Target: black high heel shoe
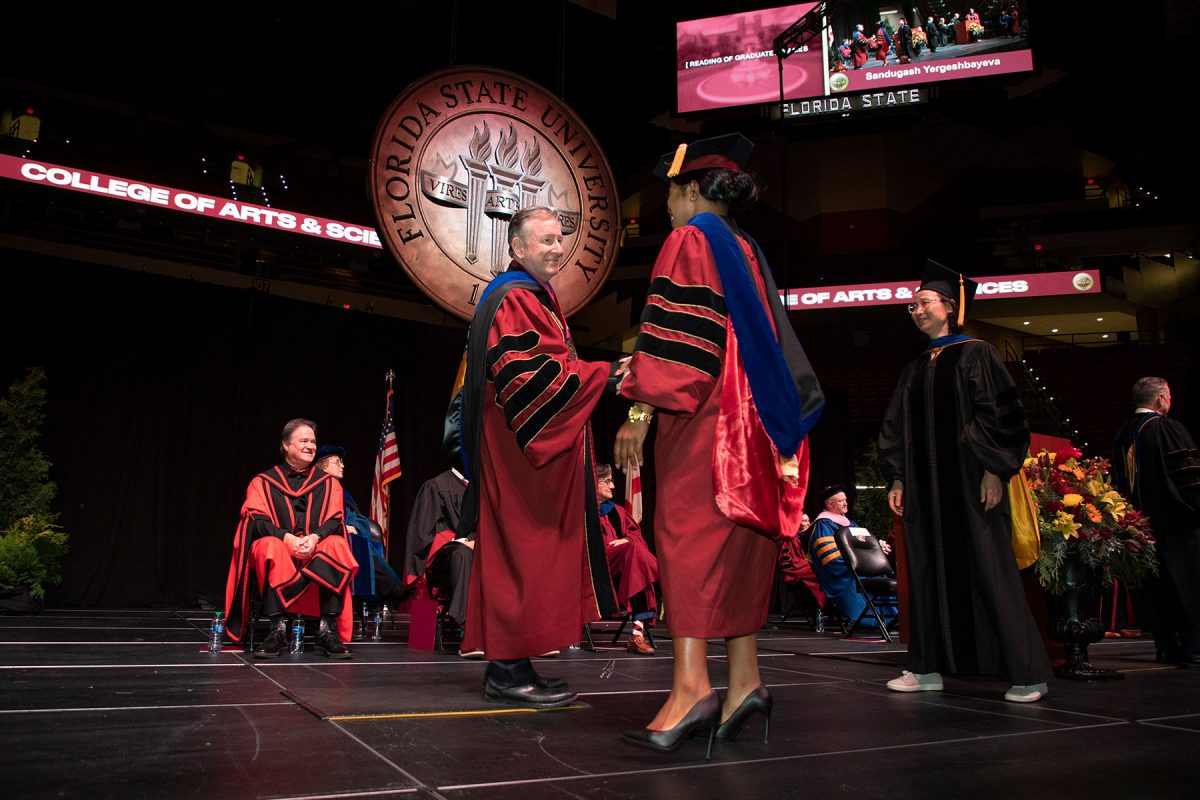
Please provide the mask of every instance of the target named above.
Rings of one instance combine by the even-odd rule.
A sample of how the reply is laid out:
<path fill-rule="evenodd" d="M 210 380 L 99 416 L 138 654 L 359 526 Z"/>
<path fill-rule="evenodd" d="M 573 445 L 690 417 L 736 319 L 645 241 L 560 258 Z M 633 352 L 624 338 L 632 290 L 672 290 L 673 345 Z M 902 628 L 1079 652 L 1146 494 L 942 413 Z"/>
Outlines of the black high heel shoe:
<path fill-rule="evenodd" d="M 693 731 L 706 727 L 709 731 L 705 758 L 710 760 L 712 747 L 721 712 L 721 704 L 717 691 L 712 691 L 694 705 L 682 719 L 671 729 L 659 731 L 644 729 L 620 731 L 623 739 L 634 744 L 663 752 L 674 752 Z"/>
<path fill-rule="evenodd" d="M 761 685 L 750 692 L 728 719 L 717 727 L 715 734 L 715 739 L 721 741 L 729 741 L 734 739 L 740 732 L 746 721 L 755 713 L 761 712 L 765 715 L 763 744 L 768 744 L 770 721 L 774 701 L 765 686 Z"/>

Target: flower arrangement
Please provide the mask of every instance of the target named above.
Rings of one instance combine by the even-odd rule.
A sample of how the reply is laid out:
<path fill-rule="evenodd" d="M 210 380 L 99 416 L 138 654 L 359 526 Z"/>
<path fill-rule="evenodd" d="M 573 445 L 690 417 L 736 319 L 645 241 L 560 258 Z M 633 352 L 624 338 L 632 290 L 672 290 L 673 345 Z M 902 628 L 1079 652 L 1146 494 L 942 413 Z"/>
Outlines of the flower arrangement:
<path fill-rule="evenodd" d="M 983 35 L 984 31 L 982 24 L 976 21 L 971 21 L 967 23 L 967 30 L 970 35 L 974 37 L 980 37 Z"/>
<path fill-rule="evenodd" d="M 1113 488 L 1108 477 L 1109 461 L 1098 457 L 1083 460 L 1080 450 L 1068 446 L 1053 454 L 1045 450 L 1025 461 L 1024 474 L 1037 505 L 1041 544 L 1035 568 L 1039 583 L 1051 594 L 1062 594 L 1065 589 L 1062 573 L 1063 563 L 1071 553 L 1077 554 L 1082 564 L 1098 578 L 1101 586 L 1111 586 L 1115 578 L 1137 586 L 1147 573 L 1158 574 L 1154 541 L 1148 519 L 1130 506 L 1122 495 Z"/>
<path fill-rule="evenodd" d="M 925 45 L 927 41 L 927 35 L 919 28 L 915 28 L 912 33 L 912 42 L 915 48 Z"/>

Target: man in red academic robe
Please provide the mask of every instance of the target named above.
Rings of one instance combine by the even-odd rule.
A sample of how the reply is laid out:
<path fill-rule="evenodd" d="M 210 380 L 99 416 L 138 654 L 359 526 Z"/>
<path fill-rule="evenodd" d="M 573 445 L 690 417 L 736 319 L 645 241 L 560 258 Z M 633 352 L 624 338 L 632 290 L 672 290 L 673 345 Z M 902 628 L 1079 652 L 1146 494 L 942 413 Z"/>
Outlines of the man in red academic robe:
<path fill-rule="evenodd" d="M 563 682 L 541 679 L 534 670 L 529 657 L 577 643 L 584 624 L 616 613 L 597 512 L 593 441 L 588 420 L 617 365 L 579 360 L 550 280 L 563 268 L 562 230 L 556 212 L 543 206 L 519 210 L 509 223 L 510 252 L 514 259 L 509 271 L 495 278 L 481 297 L 468 334 L 467 366 L 463 390 L 462 449 L 468 484 L 457 536 L 476 535 L 469 589 L 463 651 L 482 650 L 489 660 L 484 689 L 486 699 L 543 707 L 568 705 L 575 697 Z"/>
<path fill-rule="evenodd" d="M 805 552 L 810 534 L 811 522 L 807 513 L 801 515 L 800 529 L 796 537 L 784 540 L 781 544 L 779 556 L 779 563 L 784 583 L 793 585 L 802 584 L 807 588 L 816 602 L 818 613 L 825 607 L 826 597 Z"/>
<path fill-rule="evenodd" d="M 863 27 L 860 23 L 856 28 L 852 36 L 851 44 L 853 65 L 855 70 L 861 69 L 867 63 L 870 46 L 870 40 L 863 31 Z"/>
<path fill-rule="evenodd" d="M 263 611 L 270 619 L 270 633 L 253 653 L 256 658 L 277 658 L 287 647 L 287 613 L 320 616 L 315 651 L 331 658 L 345 659 L 353 657 L 343 642 L 351 637 L 353 621 L 351 605 L 348 601 L 357 565 L 346 540 L 343 519 L 343 489 L 335 476 L 313 467 L 316 444 L 316 424 L 306 419 L 293 419 L 283 427 L 280 447 L 284 463 L 256 476 L 249 484 L 235 538 L 226 591 L 226 615 L 230 639 L 241 642 L 250 621 L 250 605 L 254 592 L 262 595 Z"/>
<path fill-rule="evenodd" d="M 633 614 L 633 633 L 627 646 L 628 651 L 642 655 L 653 655 L 656 649 L 649 642 L 645 632 L 645 622 L 654 618 L 657 606 L 653 583 L 658 580 L 658 566 L 656 558 L 650 551 L 637 523 L 625 509 L 613 502 L 614 481 L 612 467 L 608 464 L 598 464 L 597 469 L 597 495 L 599 502 L 599 517 L 604 539 L 609 570 L 615 584 L 617 602 L 621 609 Z"/>

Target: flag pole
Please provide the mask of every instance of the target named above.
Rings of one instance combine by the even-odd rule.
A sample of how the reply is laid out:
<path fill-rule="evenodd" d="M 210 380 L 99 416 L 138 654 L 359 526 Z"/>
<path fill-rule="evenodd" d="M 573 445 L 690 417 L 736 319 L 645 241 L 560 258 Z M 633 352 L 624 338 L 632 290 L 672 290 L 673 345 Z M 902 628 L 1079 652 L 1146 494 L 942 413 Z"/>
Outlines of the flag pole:
<path fill-rule="evenodd" d="M 388 484 L 400 476 L 401 472 L 398 455 L 393 416 L 393 385 L 395 377 L 395 371 L 389 368 L 384 376 L 387 386 L 385 405 L 384 422 L 376 455 L 372 486 L 371 518 L 380 526 L 385 557 L 389 549 L 390 491 Z"/>

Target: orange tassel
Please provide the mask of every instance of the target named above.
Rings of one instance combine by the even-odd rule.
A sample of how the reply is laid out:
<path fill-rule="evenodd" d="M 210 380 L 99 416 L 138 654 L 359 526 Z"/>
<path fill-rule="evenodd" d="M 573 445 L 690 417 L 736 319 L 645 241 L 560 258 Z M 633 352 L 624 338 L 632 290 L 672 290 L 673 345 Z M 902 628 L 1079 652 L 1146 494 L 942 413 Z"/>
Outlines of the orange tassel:
<path fill-rule="evenodd" d="M 673 160 L 671 166 L 667 172 L 667 178 L 673 178 L 679 175 L 683 165 L 687 149 L 687 144 L 683 143 L 678 146 Z"/>
<path fill-rule="evenodd" d="M 957 313 L 957 327 L 961 328 L 964 324 L 965 312 L 965 293 L 963 276 L 960 272 L 959 277 L 958 312 Z"/>

